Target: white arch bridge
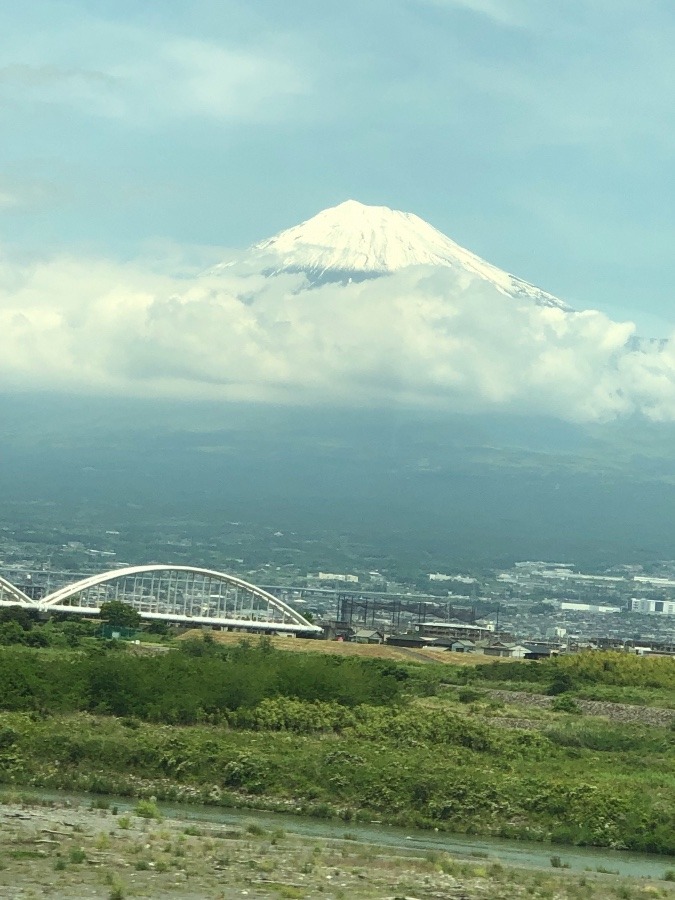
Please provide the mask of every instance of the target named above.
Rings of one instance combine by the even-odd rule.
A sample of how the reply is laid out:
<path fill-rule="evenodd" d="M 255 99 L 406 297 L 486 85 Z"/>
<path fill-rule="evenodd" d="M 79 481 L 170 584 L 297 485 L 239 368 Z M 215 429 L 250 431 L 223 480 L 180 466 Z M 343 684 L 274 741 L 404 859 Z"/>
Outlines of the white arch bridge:
<path fill-rule="evenodd" d="M 226 628 L 265 632 L 274 631 L 302 634 L 316 634 L 321 631 L 286 603 L 265 590 L 234 576 L 211 570 L 186 566 L 164 565 L 143 565 L 114 570 L 86 577 L 36 600 L 0 576 L 0 606 L 21 606 L 45 613 L 58 612 L 98 616 L 102 603 L 115 600 L 127 603 L 140 613 L 141 619 L 187 624 L 220 626 Z"/>

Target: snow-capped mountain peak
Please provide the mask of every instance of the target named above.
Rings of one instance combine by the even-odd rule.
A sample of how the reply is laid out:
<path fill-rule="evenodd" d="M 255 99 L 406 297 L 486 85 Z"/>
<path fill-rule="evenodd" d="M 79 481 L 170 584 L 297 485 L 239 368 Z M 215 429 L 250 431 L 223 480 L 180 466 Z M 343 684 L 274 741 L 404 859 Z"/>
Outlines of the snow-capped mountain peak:
<path fill-rule="evenodd" d="M 273 253 L 279 257 L 283 268 L 292 267 L 319 272 L 334 270 L 360 272 L 389 273 L 410 265 L 446 265 L 444 250 L 445 237 L 417 216 L 379 206 L 368 206 L 349 199 L 335 207 L 324 210 L 312 218 L 256 245 L 253 249 Z"/>
<path fill-rule="evenodd" d="M 305 272 L 312 281 L 344 280 L 373 277 L 389 274 L 410 266 L 430 266 L 457 269 L 492 284 L 505 295 L 532 300 L 539 304 L 564 309 L 570 309 L 561 300 L 514 276 L 497 268 L 459 245 L 418 216 L 382 206 L 368 206 L 353 200 L 348 200 L 338 205 L 324 210 L 308 220 L 253 246 L 249 252 L 265 261 L 266 270 L 270 275 L 285 272 Z"/>

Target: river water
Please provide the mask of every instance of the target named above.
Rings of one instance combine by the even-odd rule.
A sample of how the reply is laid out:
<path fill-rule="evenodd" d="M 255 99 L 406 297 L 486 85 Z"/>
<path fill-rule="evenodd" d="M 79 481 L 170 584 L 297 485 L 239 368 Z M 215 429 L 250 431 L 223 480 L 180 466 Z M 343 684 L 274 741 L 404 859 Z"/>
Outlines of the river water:
<path fill-rule="evenodd" d="M 282 829 L 287 833 L 305 837 L 354 841 L 375 846 L 388 852 L 421 855 L 429 851 L 443 852 L 459 858 L 497 862 L 529 869 L 551 868 L 551 857 L 559 857 L 564 867 L 576 871 L 605 871 L 635 878 L 662 878 L 666 870 L 675 868 L 675 857 L 634 853 L 607 849 L 569 847 L 562 845 L 460 835 L 448 833 L 388 826 L 375 822 L 368 824 L 342 823 L 302 816 L 247 809 L 237 809 L 188 804 L 159 802 L 158 807 L 164 817 L 189 822 L 206 822 L 244 828 L 253 821 L 267 830 Z M 96 798 L 92 795 L 65 792 L 19 789 L 22 797 L 87 806 Z M 133 811 L 137 799 L 105 795 L 105 799 L 124 813 Z"/>

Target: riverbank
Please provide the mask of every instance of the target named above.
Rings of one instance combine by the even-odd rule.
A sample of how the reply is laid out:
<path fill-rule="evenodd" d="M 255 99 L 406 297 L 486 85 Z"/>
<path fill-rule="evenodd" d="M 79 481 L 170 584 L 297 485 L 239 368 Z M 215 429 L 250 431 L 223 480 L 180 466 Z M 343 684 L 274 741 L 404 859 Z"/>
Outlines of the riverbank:
<path fill-rule="evenodd" d="M 474 670 L 427 666 L 403 666 L 375 660 L 341 659 L 278 651 L 265 641 L 226 647 L 204 640 L 157 657 L 135 657 L 116 646 L 64 653 L 17 650 L 0 653 L 0 696 L 6 711 L 0 712 L 0 782 L 13 786 L 211 804 L 223 808 L 248 807 L 360 824 L 376 820 L 387 824 L 469 836 L 675 855 L 675 731 L 670 727 L 626 719 L 626 703 L 619 721 L 583 713 L 578 701 L 565 692 L 544 698 L 525 692 L 503 699 L 490 693 L 492 668 Z M 602 677 L 645 682 L 647 690 L 670 690 L 671 671 L 648 660 L 635 662 L 609 656 Z M 551 664 L 547 679 L 556 690 L 582 677 L 554 667 L 573 664 L 566 660 Z M 661 716 L 669 711 L 642 707 L 635 714 Z M 510 676 L 523 669 L 505 663 L 500 669 Z M 478 683 L 465 683 L 466 672 L 475 672 Z"/>
<path fill-rule="evenodd" d="M 240 814 L 234 821 L 218 821 L 218 813 L 209 811 L 210 822 L 184 817 L 174 808 L 165 816 L 161 807 L 149 801 L 132 809 L 117 808 L 102 798 L 91 800 L 92 808 L 76 799 L 65 802 L 47 798 L 21 802 L 18 796 L 4 795 L 0 804 L 0 896 L 15 900 L 47 894 L 55 900 L 76 900 L 94 897 L 118 900 L 134 897 L 172 897 L 178 900 L 253 898 L 323 898 L 329 900 L 360 898 L 447 898 L 451 900 L 507 900 L 524 897 L 543 900 L 604 900 L 675 897 L 675 872 L 664 871 L 649 878 L 624 878 L 603 872 L 566 870 L 565 854 L 553 855 L 538 872 L 510 865 L 491 852 L 467 846 L 464 859 L 439 849 L 388 846 L 375 840 L 365 841 L 360 833 L 342 829 L 339 836 L 295 834 L 263 818 Z M 595 858 L 589 855 L 589 869 Z"/>
<path fill-rule="evenodd" d="M 168 726 L 84 713 L 43 718 L 23 713 L 0 713 L 0 778 L 6 785 L 159 798 L 163 800 L 268 809 L 358 823 L 380 820 L 389 824 L 465 834 L 669 854 L 675 853 L 675 810 L 671 730 L 619 725 L 561 714 L 541 721 L 541 731 L 497 727 L 503 711 L 481 701 L 465 704 L 430 698 L 428 704 L 391 708 L 360 707 L 350 711 L 338 706 L 294 701 L 265 701 L 227 725 Z"/>

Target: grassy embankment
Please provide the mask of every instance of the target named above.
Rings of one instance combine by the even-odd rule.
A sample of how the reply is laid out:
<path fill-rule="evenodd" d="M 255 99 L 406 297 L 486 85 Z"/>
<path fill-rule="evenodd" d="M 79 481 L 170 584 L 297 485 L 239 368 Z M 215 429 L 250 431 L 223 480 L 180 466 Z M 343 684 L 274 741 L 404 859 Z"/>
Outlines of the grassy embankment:
<path fill-rule="evenodd" d="M 470 833 L 675 853 L 675 729 L 613 723 L 570 712 L 504 706 L 476 688 L 504 669 L 409 665 L 278 651 L 265 642 L 260 646 L 220 647 L 214 643 L 193 643 L 158 657 L 136 657 L 121 651 L 61 652 L 3 649 L 0 661 L 0 778 L 7 783 L 279 809 L 359 820 L 377 820 Z M 537 665 L 539 688 L 564 692 L 584 679 L 603 678 L 606 685 L 672 691 L 673 661 L 639 660 L 613 653 L 603 656 L 599 672 L 583 656 Z"/>

